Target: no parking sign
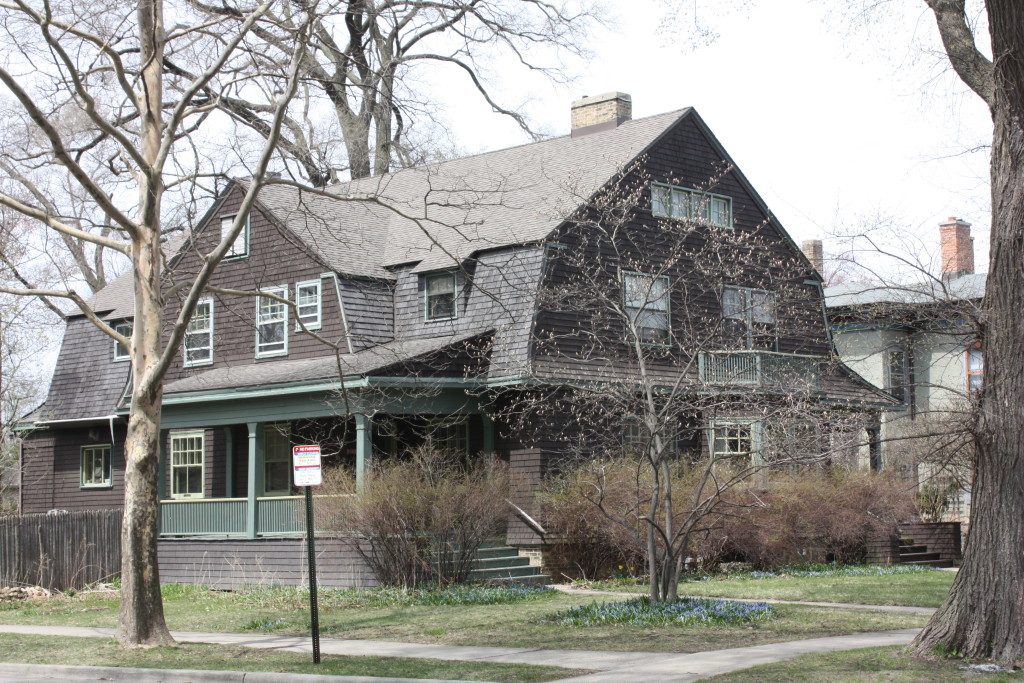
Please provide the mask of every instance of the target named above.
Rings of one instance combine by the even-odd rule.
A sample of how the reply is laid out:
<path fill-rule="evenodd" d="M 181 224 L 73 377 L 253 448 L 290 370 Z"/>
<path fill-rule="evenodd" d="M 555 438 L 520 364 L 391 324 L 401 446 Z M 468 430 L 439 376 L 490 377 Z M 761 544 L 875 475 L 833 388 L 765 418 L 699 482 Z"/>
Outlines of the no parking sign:
<path fill-rule="evenodd" d="M 295 486 L 315 486 L 322 484 L 321 465 L 321 449 L 319 445 L 299 445 L 293 447 L 293 462 L 294 482 Z"/>

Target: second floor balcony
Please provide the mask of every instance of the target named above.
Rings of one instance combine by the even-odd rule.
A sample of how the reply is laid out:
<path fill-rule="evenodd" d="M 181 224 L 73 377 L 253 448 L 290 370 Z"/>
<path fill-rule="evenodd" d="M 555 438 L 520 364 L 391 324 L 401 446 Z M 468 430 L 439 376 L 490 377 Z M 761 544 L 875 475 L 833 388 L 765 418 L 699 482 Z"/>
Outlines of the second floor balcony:
<path fill-rule="evenodd" d="M 753 350 L 705 352 L 701 353 L 698 360 L 700 381 L 705 385 L 731 387 L 746 387 L 763 391 L 805 394 L 819 389 L 822 357 Z"/>

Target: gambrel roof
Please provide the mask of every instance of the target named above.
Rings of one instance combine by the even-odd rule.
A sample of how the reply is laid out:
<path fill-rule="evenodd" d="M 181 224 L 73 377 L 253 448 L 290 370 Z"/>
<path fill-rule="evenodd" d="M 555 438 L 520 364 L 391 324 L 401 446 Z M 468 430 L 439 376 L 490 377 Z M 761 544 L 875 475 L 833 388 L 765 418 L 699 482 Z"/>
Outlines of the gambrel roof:
<path fill-rule="evenodd" d="M 415 262 L 419 272 L 448 268 L 480 251 L 544 240 L 560 223 L 692 109 L 684 109 L 623 123 L 613 130 L 577 137 L 566 136 L 330 186 L 323 192 L 304 191 L 291 185 L 271 184 L 260 191 L 259 203 L 319 254 L 337 273 L 389 279 L 388 267 Z"/>

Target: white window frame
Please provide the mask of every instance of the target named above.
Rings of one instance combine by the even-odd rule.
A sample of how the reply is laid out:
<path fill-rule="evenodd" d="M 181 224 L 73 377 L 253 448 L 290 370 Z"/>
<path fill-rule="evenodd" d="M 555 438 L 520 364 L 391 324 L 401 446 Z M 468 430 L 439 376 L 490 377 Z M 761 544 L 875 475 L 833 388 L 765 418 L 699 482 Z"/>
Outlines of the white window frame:
<path fill-rule="evenodd" d="M 759 452 L 760 430 L 760 424 L 756 419 L 734 418 L 732 419 L 718 419 L 710 421 L 710 430 L 708 444 L 712 459 L 737 460 L 749 456 L 749 464 L 753 464 Z M 749 430 L 749 436 L 750 446 L 748 451 L 738 450 L 717 450 L 717 440 L 723 430 L 745 428 Z M 722 437 L 727 439 L 731 437 L 727 434 Z"/>
<path fill-rule="evenodd" d="M 206 480 L 205 473 L 206 447 L 204 430 L 191 430 L 187 431 L 171 431 L 170 436 L 169 452 L 171 499 L 196 499 L 205 497 Z M 199 480 L 201 484 L 199 492 L 177 492 L 177 479 L 175 475 L 178 468 L 195 468 L 199 467 Z M 175 447 L 177 441 L 187 439 L 199 439 L 199 449 L 185 449 L 189 453 L 199 452 L 199 463 L 194 462 L 176 463 L 177 453 Z"/>
<path fill-rule="evenodd" d="M 184 367 L 193 367 L 211 365 L 214 361 L 214 317 L 215 307 L 213 298 L 204 298 L 198 302 L 188 325 L 182 342 L 183 358 Z M 207 307 L 209 312 L 207 317 L 209 322 L 207 329 L 196 328 L 196 315 L 202 307 Z M 191 347 L 189 343 L 190 335 L 208 335 L 208 346 Z M 200 351 L 209 348 L 209 358 L 195 360 L 190 360 L 190 352 Z"/>
<path fill-rule="evenodd" d="M 307 330 L 319 330 L 322 325 L 322 297 L 323 293 L 322 282 L 320 279 L 295 283 L 295 299 L 296 331 L 300 331 L 302 327 L 298 322 L 300 319 Z M 315 306 L 315 312 L 304 314 L 302 309 L 305 307 L 313 306 L 314 304 L 310 303 L 303 304 L 302 292 L 303 288 L 315 288 Z"/>
<path fill-rule="evenodd" d="M 772 324 L 776 343 L 778 338 L 778 298 L 775 291 L 729 285 L 723 285 L 721 297 L 722 317 L 724 326 L 726 320 L 741 320 L 745 326 L 745 349 L 754 350 L 755 323 Z M 737 292 L 741 297 L 741 310 L 737 313 L 727 313 L 725 300 L 727 291 Z M 771 321 L 767 320 L 764 314 L 759 315 L 758 311 L 765 309 L 763 302 L 770 302 Z M 755 302 L 756 296 L 762 297 L 762 305 Z"/>
<path fill-rule="evenodd" d="M 457 277 L 455 272 L 446 272 L 427 274 L 423 276 L 424 290 L 424 320 L 428 322 L 433 322 L 450 320 L 454 320 L 458 318 L 458 296 L 459 290 Z M 431 316 L 430 296 L 430 283 L 443 278 L 449 278 L 451 282 L 451 293 L 453 302 L 451 315 L 447 316 Z"/>
<path fill-rule="evenodd" d="M 113 362 L 123 362 L 131 360 L 130 348 L 124 346 L 119 342 L 115 340 L 114 343 Z M 113 328 L 117 333 L 121 334 L 130 340 L 133 332 L 133 321 L 129 320 L 123 320 L 113 324 Z"/>
<path fill-rule="evenodd" d="M 80 488 L 111 488 L 113 484 L 112 444 L 91 444 L 82 446 L 80 450 Z M 90 467 L 86 467 L 87 458 L 95 458 L 95 452 L 105 459 L 101 466 L 104 476 L 100 481 L 92 480 L 91 474 L 95 472 L 94 464 L 90 461 Z"/>
<path fill-rule="evenodd" d="M 267 297 L 256 297 L 256 313 L 255 358 L 262 358 L 275 357 L 287 355 L 288 351 L 288 305 Z M 283 337 L 280 341 L 262 342 L 260 332 L 263 326 L 281 324 Z M 288 286 L 283 286 L 260 289 L 261 292 L 278 296 L 286 300 L 288 299 Z M 276 312 L 273 318 L 264 319 L 265 314 L 263 310 L 264 302 L 268 302 L 269 306 L 280 307 L 280 318 Z M 265 347 L 276 347 L 278 344 L 282 347 L 265 350 Z"/>
<path fill-rule="evenodd" d="M 289 426 L 285 424 L 269 424 L 264 426 L 263 435 L 263 446 L 264 462 L 263 466 L 264 496 L 285 496 L 290 495 L 292 487 L 292 453 Z M 268 480 L 267 466 L 274 463 L 285 463 L 288 474 L 288 485 L 282 489 L 267 489 Z M 272 439 L 277 437 L 284 439 L 288 445 L 282 453 L 275 454 L 273 458 L 268 457 L 271 453 L 270 443 Z"/>
<path fill-rule="evenodd" d="M 250 217 L 246 216 L 242 229 L 237 237 L 225 253 L 224 260 L 238 259 L 247 257 L 249 252 L 250 222 Z M 237 216 L 237 214 L 226 215 L 221 217 L 221 227 L 220 232 L 221 240 L 224 239 L 230 230 Z"/>
<path fill-rule="evenodd" d="M 671 346 L 672 341 L 671 328 L 671 283 L 669 277 L 665 275 L 654 275 L 635 272 L 623 272 L 622 277 L 623 303 L 626 312 L 640 336 L 641 343 L 654 346 Z M 641 317 L 654 318 L 663 313 L 665 322 L 664 328 L 649 326 L 641 327 L 636 324 Z M 629 283 L 631 279 L 637 281 L 644 281 L 639 283 L 639 290 L 644 299 L 632 303 L 629 298 L 630 287 Z M 645 338 L 643 330 L 664 330 L 664 339 Z M 661 296 L 654 298 L 648 295 L 653 293 L 654 286 L 657 281 L 663 282 L 664 290 Z"/>
<path fill-rule="evenodd" d="M 653 216 L 681 219 L 692 219 L 703 220 L 714 226 L 733 230 L 734 221 L 731 197 L 673 185 L 658 183 L 653 183 L 651 187 L 651 207 Z M 717 219 L 721 212 L 715 207 L 724 207 L 727 215 L 724 221 Z"/>

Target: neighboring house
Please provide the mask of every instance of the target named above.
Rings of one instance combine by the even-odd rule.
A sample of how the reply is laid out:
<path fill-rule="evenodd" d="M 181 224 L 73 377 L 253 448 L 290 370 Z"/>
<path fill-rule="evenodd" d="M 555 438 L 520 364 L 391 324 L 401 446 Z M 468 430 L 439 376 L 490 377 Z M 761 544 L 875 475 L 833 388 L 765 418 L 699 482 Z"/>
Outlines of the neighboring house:
<path fill-rule="evenodd" d="M 900 402 L 896 410 L 885 412 L 873 432 L 862 463 L 869 468 L 902 471 L 923 486 L 944 487 L 954 482 L 948 520 L 967 522 L 970 508 L 970 439 L 965 429 L 973 395 L 981 389 L 984 373 L 981 347 L 976 334 L 975 316 L 985 291 L 986 275 L 974 273 L 974 252 L 969 223 L 952 217 L 940 225 L 942 270 L 940 278 L 897 286 L 844 283 L 824 289 L 837 351 L 845 363 L 874 385 L 887 391 Z"/>
<path fill-rule="evenodd" d="M 213 288 L 269 292 L 296 304 L 293 309 L 269 297 L 243 297 L 212 293 L 199 303 L 179 357 L 167 375 L 162 416 L 165 449 L 159 469 L 161 575 L 164 580 L 207 580 L 230 570 L 236 580 L 280 579 L 297 563 L 297 495 L 291 481 L 291 443 L 320 442 L 328 463 L 350 467 L 361 477 L 370 459 L 396 453 L 431 436 L 435 445 L 468 454 L 493 451 L 508 462 L 519 486 L 514 501 L 528 512 L 538 480 L 563 451 L 559 443 L 521 434 L 497 417 L 516 392 L 587 376 L 586 364 L 568 367 L 577 350 L 572 321 L 541 295 L 565 279 L 565 254 L 580 247 L 578 214 L 625 172 L 647 183 L 624 221 L 630 235 L 650 235 L 648 254 L 636 254 L 631 266 L 641 271 L 646 258 L 657 259 L 659 223 L 692 220 L 704 235 L 756 236 L 758 248 L 778 256 L 774 277 L 793 293 L 785 308 L 774 308 L 774 295 L 740 267 L 714 283 L 702 283 L 700 310 L 683 307 L 681 293 L 691 275 L 684 263 L 655 281 L 641 272 L 627 273 L 623 288 L 658 288 L 655 301 L 633 313 L 644 318 L 644 333 L 671 358 L 687 353 L 664 344 L 669 327 L 727 322 L 734 339 L 721 352 L 687 365 L 695 389 L 713 384 L 755 394 L 775 359 L 803 358 L 816 400 L 858 409 L 889 400 L 835 362 L 823 310 L 820 278 L 692 108 L 632 121 L 629 96 L 615 93 L 575 102 L 571 135 L 308 192 L 280 184 L 264 188 L 242 234 L 212 279 Z M 37 413 L 23 449 L 24 513 L 120 506 L 123 493 L 123 449 L 130 382 L 127 353 L 80 316 L 71 316 L 46 404 Z M 188 277 L 236 214 L 243 189 L 234 185 L 224 193 L 169 263 L 169 280 Z M 93 297 L 90 306 L 104 319 L 129 331 L 132 317 L 132 281 L 123 277 Z M 754 452 L 755 417 L 721 424 L 716 438 L 699 437 L 705 447 Z M 324 583 L 351 584 L 369 580 L 351 555 L 339 550 L 326 561 Z M 524 549 L 542 542 L 526 518 L 512 516 L 507 541 Z M 667 365 L 668 382 L 681 373 Z M 178 310 L 172 299 L 165 320 Z"/>

